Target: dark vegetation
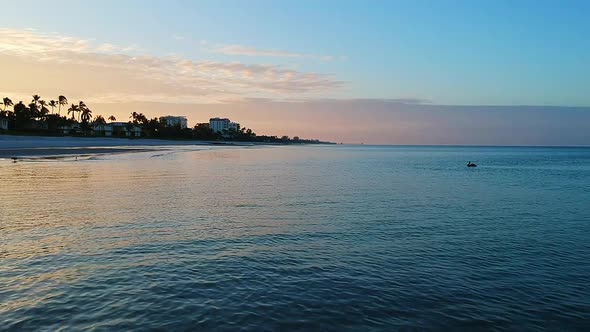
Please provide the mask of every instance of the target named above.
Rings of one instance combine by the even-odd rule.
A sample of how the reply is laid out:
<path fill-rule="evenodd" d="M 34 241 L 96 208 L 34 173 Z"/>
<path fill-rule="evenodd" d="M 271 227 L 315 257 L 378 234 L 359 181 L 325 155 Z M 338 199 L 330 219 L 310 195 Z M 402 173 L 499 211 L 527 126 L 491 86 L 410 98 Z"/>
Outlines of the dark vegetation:
<path fill-rule="evenodd" d="M 200 123 L 191 128 L 182 128 L 178 125 L 169 125 L 157 118 L 148 119 L 143 113 L 132 112 L 127 122 L 114 122 L 118 120 L 112 115 L 106 119 L 101 115 L 92 116 L 92 110 L 82 101 L 75 103 L 69 103 L 66 97 L 61 95 L 54 100 L 47 102 L 38 95 L 33 95 L 30 104 L 25 104 L 21 101 L 15 104 L 10 98 L 6 97 L 0 102 L 0 133 L 5 133 L 27 135 L 73 136 L 96 137 L 104 136 L 104 130 L 100 130 L 106 125 L 117 123 L 116 128 L 112 132 L 112 137 L 140 137 L 170 139 L 253 142 L 287 144 L 306 144 L 329 143 L 308 139 L 302 139 L 298 137 L 258 135 L 249 128 L 232 129 L 221 132 L 215 132 L 209 127 L 209 123 Z"/>

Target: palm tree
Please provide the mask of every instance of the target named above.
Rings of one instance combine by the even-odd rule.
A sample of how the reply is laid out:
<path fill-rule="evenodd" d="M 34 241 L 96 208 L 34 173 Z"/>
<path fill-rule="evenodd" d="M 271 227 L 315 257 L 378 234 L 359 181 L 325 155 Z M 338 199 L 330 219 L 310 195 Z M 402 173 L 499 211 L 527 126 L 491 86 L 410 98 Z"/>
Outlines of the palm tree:
<path fill-rule="evenodd" d="M 40 107 L 39 107 L 41 115 L 41 117 L 45 117 L 49 112 L 49 109 L 47 108 L 48 104 L 47 102 L 43 100 L 39 100 L 39 102 L 38 102 Z"/>
<path fill-rule="evenodd" d="M 92 112 L 89 108 L 85 107 L 80 109 L 81 115 L 81 120 L 84 122 L 89 122 L 92 117 Z"/>
<path fill-rule="evenodd" d="M 46 119 L 49 113 L 49 109 L 46 107 L 43 106 L 39 108 L 39 118 L 42 119 Z"/>
<path fill-rule="evenodd" d="M 58 102 L 54 101 L 56 100 L 51 100 L 48 105 L 50 106 L 52 110 L 51 109 L 52 114 L 54 112 L 54 108 L 58 106 Z"/>
<path fill-rule="evenodd" d="M 65 96 L 61 95 L 58 98 L 59 107 L 58 110 L 58 114 L 60 115 L 61 106 L 64 106 L 68 104 L 67 98 Z"/>
<path fill-rule="evenodd" d="M 22 101 L 20 101 L 13 107 L 15 118 L 15 124 L 16 128 L 21 129 L 25 126 L 24 125 L 32 119 L 32 115 L 30 109 L 25 105 L 24 105 Z"/>
<path fill-rule="evenodd" d="M 137 119 L 138 113 L 134 111 L 134 113 L 133 111 L 129 117 L 131 119 L 133 119 L 133 121 L 136 125 L 137 123 Z"/>
<path fill-rule="evenodd" d="M 139 113 L 136 118 L 137 123 L 140 124 L 144 129 L 147 125 L 147 124 L 149 121 L 146 116 L 141 113 Z"/>
<path fill-rule="evenodd" d="M 80 115 L 83 111 L 87 109 L 87 106 L 83 101 L 79 101 L 78 108 L 78 120 L 80 120 Z"/>
<path fill-rule="evenodd" d="M 37 104 L 33 102 L 32 102 L 28 105 L 28 109 L 30 110 L 30 116 L 32 120 L 34 120 L 41 117 L 40 110 L 37 106 Z"/>
<path fill-rule="evenodd" d="M 31 102 L 35 104 L 36 105 L 37 105 L 41 97 L 38 95 L 34 95 L 32 96 L 33 98 Z"/>
<path fill-rule="evenodd" d="M 68 114 L 72 113 L 72 120 L 75 120 L 75 113 L 79 111 L 79 109 L 78 105 L 72 104 L 68 110 Z"/>
<path fill-rule="evenodd" d="M 106 123 L 106 121 L 103 116 L 99 115 L 97 115 L 93 121 L 94 125 L 105 125 Z"/>
<path fill-rule="evenodd" d="M 114 122 L 112 121 L 116 121 L 116 120 L 115 116 L 111 115 L 112 116 L 109 116 L 108 120 Z"/>
<path fill-rule="evenodd" d="M 13 103 L 11 99 L 7 97 L 4 97 L 3 100 L 4 107 L 4 111 L 6 111 L 6 108 L 10 106 L 13 106 Z"/>

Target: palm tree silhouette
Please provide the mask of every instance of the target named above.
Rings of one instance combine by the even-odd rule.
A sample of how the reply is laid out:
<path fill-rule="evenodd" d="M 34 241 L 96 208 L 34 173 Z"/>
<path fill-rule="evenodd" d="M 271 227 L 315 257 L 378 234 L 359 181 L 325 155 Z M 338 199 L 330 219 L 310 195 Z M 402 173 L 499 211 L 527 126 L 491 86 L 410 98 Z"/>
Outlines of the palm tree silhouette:
<path fill-rule="evenodd" d="M 116 121 L 116 120 L 115 116 L 112 115 L 108 117 L 108 120 L 111 121 Z"/>
<path fill-rule="evenodd" d="M 84 108 L 80 108 L 81 116 L 81 120 L 84 122 L 88 122 L 91 120 L 92 116 L 92 112 L 89 108 L 84 105 Z"/>
<path fill-rule="evenodd" d="M 39 100 L 39 102 L 41 117 L 47 117 L 45 116 L 49 113 L 49 109 L 47 108 L 48 104 L 47 102 L 43 100 Z"/>
<path fill-rule="evenodd" d="M 105 125 L 106 123 L 106 122 L 103 116 L 99 115 L 97 115 L 94 120 L 93 123 L 96 125 Z"/>
<path fill-rule="evenodd" d="M 58 102 L 54 101 L 56 100 L 51 100 L 48 105 L 50 106 L 52 110 L 51 111 L 52 114 L 54 112 L 54 108 L 58 106 Z"/>
<path fill-rule="evenodd" d="M 38 108 L 36 103 L 32 102 L 28 105 L 28 108 L 30 112 L 30 118 L 33 120 L 37 119 L 42 117 L 40 113 L 40 109 Z"/>
<path fill-rule="evenodd" d="M 13 103 L 11 99 L 7 97 L 4 97 L 3 99 L 4 109 L 2 110 L 6 111 L 6 108 L 10 106 L 13 106 Z"/>
<path fill-rule="evenodd" d="M 67 98 L 65 96 L 61 95 L 58 98 L 59 107 L 58 109 L 58 113 L 60 116 L 61 106 L 64 106 L 68 104 Z"/>
<path fill-rule="evenodd" d="M 37 105 L 41 97 L 38 95 L 34 95 L 32 96 L 33 98 L 31 102 L 35 104 L 36 105 Z"/>
<path fill-rule="evenodd" d="M 79 101 L 78 108 L 78 120 L 80 120 L 80 116 L 83 111 L 87 109 L 87 105 L 82 101 Z"/>
<path fill-rule="evenodd" d="M 72 120 L 75 120 L 75 113 L 78 112 L 79 108 L 78 105 L 72 104 L 68 110 L 68 114 L 72 113 Z"/>

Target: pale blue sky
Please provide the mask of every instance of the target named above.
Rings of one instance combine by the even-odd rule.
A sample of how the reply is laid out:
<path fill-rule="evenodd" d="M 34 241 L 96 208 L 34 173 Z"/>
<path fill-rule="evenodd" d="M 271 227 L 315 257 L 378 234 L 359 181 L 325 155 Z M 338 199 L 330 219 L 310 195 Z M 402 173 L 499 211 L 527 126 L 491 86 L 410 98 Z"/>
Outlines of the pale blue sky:
<path fill-rule="evenodd" d="M 48 99 L 59 94 L 87 102 L 95 113 L 125 119 L 135 110 L 151 117 L 168 113 L 187 116 L 191 125 L 215 116 L 226 116 L 262 134 L 294 135 L 351 143 L 406 144 L 574 145 L 590 145 L 590 1 L 469 0 L 347 1 L 324 0 L 158 1 L 121 0 L 55 1 L 0 0 L 0 70 L 2 77 L 0 95 L 26 101 L 34 93 Z"/>
<path fill-rule="evenodd" d="M 590 1 L 286 1 L 216 1 L 3 1 L 1 26 L 16 29 L 33 28 L 39 31 L 121 45 L 138 45 L 134 52 L 161 56 L 173 54 L 196 61 L 207 60 L 248 63 L 269 63 L 300 71 L 323 73 L 345 83 L 341 88 L 324 92 L 323 97 L 352 98 L 422 98 L 437 104 L 590 106 Z M 334 57 L 332 61 L 310 58 L 229 55 L 210 52 L 210 48 L 236 44 L 250 48 Z"/>

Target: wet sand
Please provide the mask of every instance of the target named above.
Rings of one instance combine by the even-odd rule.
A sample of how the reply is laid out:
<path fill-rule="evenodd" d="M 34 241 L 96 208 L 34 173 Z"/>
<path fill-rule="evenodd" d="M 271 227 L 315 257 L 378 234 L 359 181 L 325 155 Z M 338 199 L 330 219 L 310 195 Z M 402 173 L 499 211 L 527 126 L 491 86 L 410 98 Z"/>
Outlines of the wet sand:
<path fill-rule="evenodd" d="M 47 158 L 63 156 L 86 156 L 102 154 L 122 153 L 154 151 L 156 149 L 142 148 L 95 148 L 84 147 L 80 148 L 36 148 L 14 149 L 0 149 L 0 158 Z"/>
<path fill-rule="evenodd" d="M 189 141 L 176 141 L 149 139 L 96 138 L 60 137 L 25 136 L 0 135 L 0 158 L 41 158 L 63 156 L 75 156 L 120 153 L 156 151 L 158 147 L 184 146 L 205 145 L 211 145 L 215 144 L 211 142 Z"/>

